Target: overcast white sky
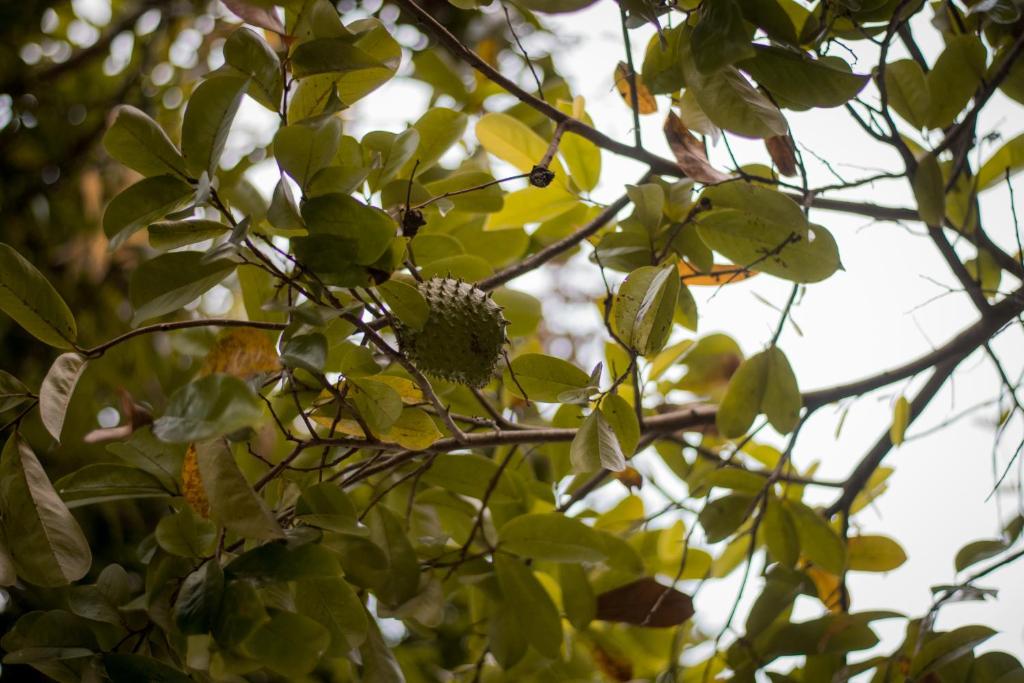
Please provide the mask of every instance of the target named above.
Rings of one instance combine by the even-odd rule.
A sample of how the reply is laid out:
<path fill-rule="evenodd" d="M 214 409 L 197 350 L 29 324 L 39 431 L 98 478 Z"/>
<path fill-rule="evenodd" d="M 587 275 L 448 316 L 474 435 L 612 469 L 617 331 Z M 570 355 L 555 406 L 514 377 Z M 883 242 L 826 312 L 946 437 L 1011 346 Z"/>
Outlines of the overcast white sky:
<path fill-rule="evenodd" d="M 899 364 L 938 346 L 978 317 L 966 295 L 937 296 L 958 285 L 919 225 L 897 225 L 815 210 L 810 218 L 831 230 L 838 242 L 845 271 L 809 288 L 793 315 L 804 336 L 788 325 L 780 340 L 805 390 L 853 380 Z M 1001 520 L 995 500 L 985 501 L 993 486 L 992 461 L 994 408 L 988 408 L 930 437 L 911 440 L 889 454 L 885 464 L 896 468 L 887 495 L 855 519 L 862 532 L 889 534 L 901 543 L 910 557 L 904 566 L 886 575 L 853 573 L 850 580 L 854 610 L 897 609 L 910 616 L 921 616 L 931 604 L 930 585 L 954 582 L 954 553 L 968 541 L 997 536 L 1003 523 L 1017 508 L 1017 495 L 1004 495 Z M 596 127 L 616 139 L 631 140 L 632 116 L 612 88 L 612 71 L 623 54 L 617 5 L 600 1 L 585 12 L 549 19 L 557 37 L 556 64 L 576 93 L 585 96 Z M 903 393 L 912 396 L 924 377 L 894 385 L 854 402 L 837 440 L 838 409 L 822 409 L 804 429 L 794 456 L 799 468 L 820 460 L 820 477 L 842 480 L 890 423 L 893 400 Z M 754 292 L 781 307 L 790 293 L 790 284 L 764 275 L 723 289 L 694 288 L 700 307 L 700 335 L 722 330 L 737 339 L 747 355 L 761 349 L 770 339 L 779 314 L 757 299 Z M 871 169 L 899 170 L 898 157 L 865 136 L 841 108 L 788 115 L 797 143 L 828 159 L 847 180 L 872 174 Z M 998 602 L 951 604 L 942 611 L 940 629 L 970 623 L 987 624 L 1002 631 L 980 649 L 1003 649 L 1024 658 L 1024 564 L 1002 570 L 982 584 L 1000 590 Z M 427 93 L 419 84 L 397 79 L 347 113 L 349 131 L 401 130 L 424 110 Z M 908 435 L 919 432 L 970 406 L 998 396 L 999 379 L 984 355 L 976 353 L 965 362 Z M 1001 185 L 982 195 L 984 228 L 1009 251 L 1015 251 L 1007 190 Z M 605 153 L 602 180 L 593 197 L 611 202 L 645 170 L 640 164 Z M 735 596 L 735 580 L 701 591 L 696 608 L 700 625 L 716 633 Z M 1021 106 L 998 94 L 987 108 L 979 130 L 999 129 L 1005 141 L 1022 132 Z M 893 206 L 914 206 L 909 188 L 903 181 L 889 181 L 842 195 Z M 1019 375 L 1024 358 L 1019 328 L 1005 332 L 993 345 L 1013 378 Z M 591 306 L 572 310 L 548 308 L 549 316 L 601 335 L 598 314 Z M 269 141 L 274 121 L 255 106 L 245 106 L 238 131 Z M 660 132 L 667 98 L 660 98 L 660 113 L 643 119 L 643 141 L 654 152 L 671 156 Z M 924 16 L 914 24 L 920 44 L 931 62 L 942 43 Z M 762 143 L 733 140 L 733 148 L 742 162 L 768 162 Z M 603 292 L 596 269 L 582 263 L 573 272 L 575 284 L 598 295 Z M 542 296 L 552 283 L 545 272 L 520 279 L 513 285 Z M 1004 436 L 998 462 L 1004 465 L 1021 437 L 1020 416 Z M 875 622 L 890 651 L 902 637 L 903 621 Z M 835 182 L 824 166 L 805 153 L 812 186 Z M 527 49 L 538 55 L 553 44 L 546 36 L 526 36 Z M 635 59 L 640 63 L 650 30 L 633 31 Z M 864 73 L 875 62 L 874 54 L 858 43 L 861 62 L 853 70 Z M 721 145 L 710 153 L 721 169 L 727 166 L 728 156 Z M 798 609 L 800 617 L 811 617 L 819 607 L 809 601 Z M 747 592 L 748 602 L 760 592 L 756 577 Z M 998 147 L 988 143 L 982 148 L 985 159 Z M 811 502 L 828 502 L 832 493 L 827 491 Z M 784 442 L 776 434 L 764 439 L 779 446 Z M 1003 291 L 1018 285 L 1004 276 Z M 891 58 L 905 56 L 898 42 Z M 974 256 L 968 244 L 961 252 L 964 257 Z"/>

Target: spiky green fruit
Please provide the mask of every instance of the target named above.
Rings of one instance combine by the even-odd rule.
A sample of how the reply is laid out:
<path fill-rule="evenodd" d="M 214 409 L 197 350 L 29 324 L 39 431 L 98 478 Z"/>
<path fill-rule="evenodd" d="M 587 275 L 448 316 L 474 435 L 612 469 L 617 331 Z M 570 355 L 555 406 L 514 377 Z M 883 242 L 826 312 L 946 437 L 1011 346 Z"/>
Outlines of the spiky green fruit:
<path fill-rule="evenodd" d="M 482 387 L 492 378 L 502 353 L 507 323 L 500 307 L 491 299 L 489 294 L 471 284 L 450 278 L 435 277 L 418 284 L 418 289 L 428 304 L 430 314 L 420 330 L 396 322 L 395 331 L 401 350 L 417 369 L 428 375 L 472 387 Z"/>

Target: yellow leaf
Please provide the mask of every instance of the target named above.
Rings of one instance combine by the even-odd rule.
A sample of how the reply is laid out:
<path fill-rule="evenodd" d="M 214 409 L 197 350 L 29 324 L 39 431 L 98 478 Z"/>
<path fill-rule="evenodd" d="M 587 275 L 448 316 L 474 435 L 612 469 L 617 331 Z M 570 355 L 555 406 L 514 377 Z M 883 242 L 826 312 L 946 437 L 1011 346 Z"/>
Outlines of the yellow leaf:
<path fill-rule="evenodd" d="M 894 407 L 892 424 L 890 430 L 890 439 L 893 445 L 900 445 L 904 440 L 906 429 L 909 423 L 910 413 L 910 407 L 909 403 L 905 397 L 901 396 L 897 401 Z"/>
<path fill-rule="evenodd" d="M 417 408 L 406 408 L 392 427 L 384 433 L 374 435 L 383 442 L 396 444 L 410 450 L 423 450 L 444 436 L 427 413 Z M 313 421 L 328 428 L 334 425 L 334 434 L 342 434 L 358 438 L 365 438 L 365 434 L 359 424 L 354 420 L 346 418 L 339 420 L 335 423 L 331 416 L 314 416 Z"/>
<path fill-rule="evenodd" d="M 640 74 L 636 74 L 635 79 L 637 90 L 637 110 L 639 114 L 649 114 L 657 111 L 657 103 L 647 86 L 643 82 Z M 629 66 L 623 62 L 619 62 L 615 70 L 615 86 L 627 105 L 632 109 L 632 90 L 629 75 Z"/>
<path fill-rule="evenodd" d="M 834 574 L 813 565 L 807 567 L 804 571 L 810 577 L 816 588 L 820 600 L 833 613 L 842 612 L 842 591 L 840 578 Z"/>
<path fill-rule="evenodd" d="M 197 451 L 194 444 L 189 444 L 181 469 L 182 495 L 196 513 L 205 518 L 209 518 L 209 502 L 202 481 L 198 465 Z"/>
<path fill-rule="evenodd" d="M 240 378 L 244 378 L 263 373 L 275 373 L 281 368 L 275 347 L 266 333 L 254 328 L 234 328 L 221 335 L 208 353 L 199 374 L 203 376 L 216 373 L 226 373 Z"/>
<path fill-rule="evenodd" d="M 378 374 L 371 377 L 373 381 L 385 384 L 391 387 L 398 393 L 401 398 L 403 403 L 407 405 L 416 405 L 424 403 L 425 399 L 418 385 L 412 380 L 398 376 Z"/>
<path fill-rule="evenodd" d="M 681 260 L 678 264 L 678 268 L 682 281 L 688 286 L 721 286 L 742 281 L 758 274 L 758 272 L 729 265 L 713 265 L 710 272 L 706 273 L 695 269 L 688 263 Z"/>
<path fill-rule="evenodd" d="M 532 129 L 514 117 L 503 113 L 488 113 L 483 116 L 476 125 L 476 134 L 480 143 L 488 152 L 512 165 L 522 172 L 527 173 L 543 160 L 549 145 Z M 564 187 L 565 181 L 565 173 L 558 159 L 553 159 L 549 167 L 555 174 L 556 181 Z"/>

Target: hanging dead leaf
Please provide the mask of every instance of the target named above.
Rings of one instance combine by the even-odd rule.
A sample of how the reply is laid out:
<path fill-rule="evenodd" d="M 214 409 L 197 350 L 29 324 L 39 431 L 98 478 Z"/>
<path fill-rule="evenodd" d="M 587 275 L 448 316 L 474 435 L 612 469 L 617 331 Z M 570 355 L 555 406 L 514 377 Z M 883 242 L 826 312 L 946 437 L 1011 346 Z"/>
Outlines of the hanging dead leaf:
<path fill-rule="evenodd" d="M 202 481 L 198 465 L 198 455 L 194 444 L 189 444 L 181 469 L 182 495 L 196 513 L 206 519 L 209 515 L 209 502 Z"/>
<path fill-rule="evenodd" d="M 794 144 L 792 138 L 788 135 L 776 136 L 765 138 L 764 142 L 771 158 L 780 173 L 785 176 L 790 177 L 797 175 L 797 168 Z"/>
<path fill-rule="evenodd" d="M 643 82 L 640 74 L 635 75 L 636 88 L 637 110 L 639 114 L 644 115 L 657 112 L 657 101 Z M 629 66 L 623 62 L 619 62 L 615 70 L 615 86 L 627 105 L 632 109 L 633 101 Z"/>
<path fill-rule="evenodd" d="M 248 23 L 278 34 L 286 34 L 285 28 L 274 9 L 257 6 L 255 3 L 250 3 L 243 0 L 224 0 L 225 6 L 234 14 Z"/>
<path fill-rule="evenodd" d="M 675 113 L 670 111 L 664 123 L 663 130 L 669 145 L 680 167 L 689 177 L 698 182 L 705 183 L 717 183 L 728 180 L 731 176 L 716 169 L 711 165 L 707 158 L 704 146 L 686 127 L 681 120 Z"/>
<path fill-rule="evenodd" d="M 713 265 L 710 272 L 697 271 L 688 263 L 681 260 L 677 266 L 682 280 L 688 286 L 721 286 L 742 281 L 758 274 L 759 272 L 730 265 Z"/>
<path fill-rule="evenodd" d="M 692 600 L 689 596 L 671 587 L 662 585 L 652 577 L 645 577 L 635 581 L 598 595 L 596 618 L 604 621 L 628 623 L 633 625 L 659 628 L 676 626 L 683 623 L 694 615 Z"/>
<path fill-rule="evenodd" d="M 199 376 L 217 373 L 225 373 L 241 378 L 246 378 L 263 373 L 274 373 L 280 369 L 278 354 L 273 344 L 265 332 L 254 328 L 237 328 L 224 332 L 207 355 Z"/>

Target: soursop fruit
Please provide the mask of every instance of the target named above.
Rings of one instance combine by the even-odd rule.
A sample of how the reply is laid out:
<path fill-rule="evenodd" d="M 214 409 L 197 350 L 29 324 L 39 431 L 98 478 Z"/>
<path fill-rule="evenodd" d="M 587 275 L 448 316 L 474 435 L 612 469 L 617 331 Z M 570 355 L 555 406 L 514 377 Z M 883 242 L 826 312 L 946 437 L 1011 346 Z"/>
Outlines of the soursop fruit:
<path fill-rule="evenodd" d="M 395 331 L 401 350 L 417 369 L 430 376 L 473 387 L 481 387 L 487 384 L 494 373 L 506 341 L 505 328 L 508 324 L 500 308 L 485 291 L 456 279 L 435 277 L 417 284 L 429 307 L 429 315 L 422 328 L 418 329 L 396 322 Z"/>

